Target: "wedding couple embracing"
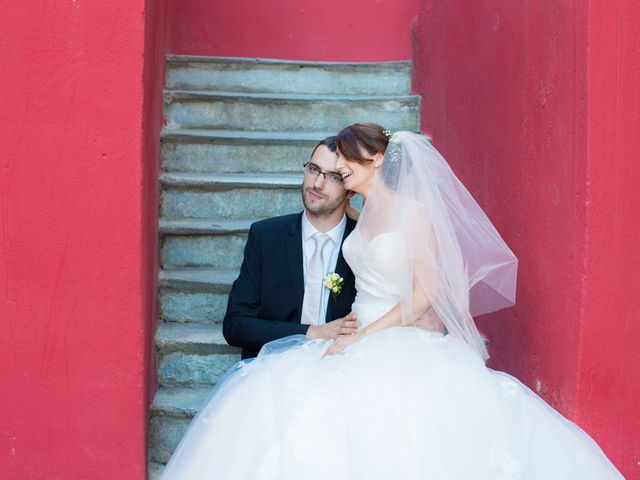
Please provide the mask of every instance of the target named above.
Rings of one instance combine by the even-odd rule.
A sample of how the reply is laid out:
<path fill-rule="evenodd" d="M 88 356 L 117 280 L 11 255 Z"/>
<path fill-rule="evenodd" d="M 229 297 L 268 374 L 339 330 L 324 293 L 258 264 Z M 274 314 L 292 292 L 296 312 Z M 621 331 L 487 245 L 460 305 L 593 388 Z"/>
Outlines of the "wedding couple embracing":
<path fill-rule="evenodd" d="M 163 480 L 319 479 L 348 480 L 398 479 L 470 480 L 509 479 L 561 480 L 621 479 L 621 475 L 587 433 L 561 415 L 511 375 L 486 368 L 487 350 L 472 317 L 514 304 L 517 259 L 450 167 L 424 136 L 408 132 L 391 133 L 376 124 L 354 124 L 319 143 L 304 166 L 303 213 L 258 221 L 250 229 L 240 274 L 231 291 L 223 331 L 228 343 L 242 347 L 242 358 L 211 393 L 163 472 Z M 354 191 L 366 199 L 360 215 L 348 205 Z"/>

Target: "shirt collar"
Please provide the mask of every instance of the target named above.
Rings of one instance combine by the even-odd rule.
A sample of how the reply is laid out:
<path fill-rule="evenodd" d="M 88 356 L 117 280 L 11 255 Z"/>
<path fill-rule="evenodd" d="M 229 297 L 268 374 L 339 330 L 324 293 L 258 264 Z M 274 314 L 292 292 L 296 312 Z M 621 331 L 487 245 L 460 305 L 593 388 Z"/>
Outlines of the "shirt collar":
<path fill-rule="evenodd" d="M 340 245 L 345 230 L 346 224 L 346 215 L 343 214 L 340 222 L 332 229 L 326 233 L 330 238 L 334 245 Z M 304 210 L 302 218 L 302 238 L 305 242 L 318 231 L 310 222 L 307 217 L 306 210 Z"/>

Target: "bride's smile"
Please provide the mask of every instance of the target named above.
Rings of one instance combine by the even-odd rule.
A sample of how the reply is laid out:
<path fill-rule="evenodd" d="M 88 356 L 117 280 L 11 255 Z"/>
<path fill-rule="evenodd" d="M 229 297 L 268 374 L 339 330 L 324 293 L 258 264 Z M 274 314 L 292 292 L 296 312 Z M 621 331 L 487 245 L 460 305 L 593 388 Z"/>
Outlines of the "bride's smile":
<path fill-rule="evenodd" d="M 360 144 L 356 145 L 351 144 L 352 137 L 345 137 L 342 143 L 342 150 L 340 143 L 336 152 L 338 157 L 336 165 L 338 172 L 342 175 L 345 189 L 362 194 L 365 198 L 374 180 L 377 169 L 382 163 L 384 156 L 380 150 L 376 151 L 369 151 Z M 374 140 L 373 145 L 384 146 L 388 140 L 385 133 L 381 132 L 374 128 L 369 128 L 365 124 L 366 134 L 373 135 Z"/>

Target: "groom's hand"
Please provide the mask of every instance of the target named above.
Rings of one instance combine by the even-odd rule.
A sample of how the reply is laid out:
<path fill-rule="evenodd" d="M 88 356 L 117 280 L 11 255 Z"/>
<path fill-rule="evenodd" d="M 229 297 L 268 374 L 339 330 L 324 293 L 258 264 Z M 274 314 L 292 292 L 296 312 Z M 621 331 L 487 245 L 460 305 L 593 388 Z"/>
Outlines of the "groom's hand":
<path fill-rule="evenodd" d="M 334 339 L 341 335 L 350 335 L 356 333 L 359 325 L 359 322 L 355 313 L 350 313 L 349 315 L 329 322 L 323 325 L 311 325 L 307 331 L 306 336 L 312 339 Z"/>

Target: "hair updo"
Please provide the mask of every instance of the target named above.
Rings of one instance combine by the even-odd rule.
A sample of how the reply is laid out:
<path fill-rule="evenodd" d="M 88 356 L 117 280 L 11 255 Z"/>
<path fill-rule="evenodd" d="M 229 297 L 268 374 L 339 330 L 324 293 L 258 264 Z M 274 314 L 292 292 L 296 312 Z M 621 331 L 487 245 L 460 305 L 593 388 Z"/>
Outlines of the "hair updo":
<path fill-rule="evenodd" d="M 401 170 L 411 166 L 403 166 L 402 146 L 399 141 L 390 142 L 391 133 L 380 125 L 371 123 L 349 125 L 339 132 L 337 136 L 337 147 L 342 156 L 349 160 L 361 163 L 370 162 L 371 158 L 362 155 L 362 149 L 373 156 L 379 153 L 385 155 L 380 171 L 385 185 L 393 190 L 398 190 Z"/>
<path fill-rule="evenodd" d="M 337 147 L 342 156 L 349 160 L 360 162 L 370 161 L 371 157 L 379 153 L 384 154 L 388 144 L 389 140 L 387 133 L 383 127 L 377 124 L 369 123 L 358 123 L 346 127 L 339 132 L 337 136 Z M 361 149 L 367 152 L 370 156 L 363 156 Z"/>

